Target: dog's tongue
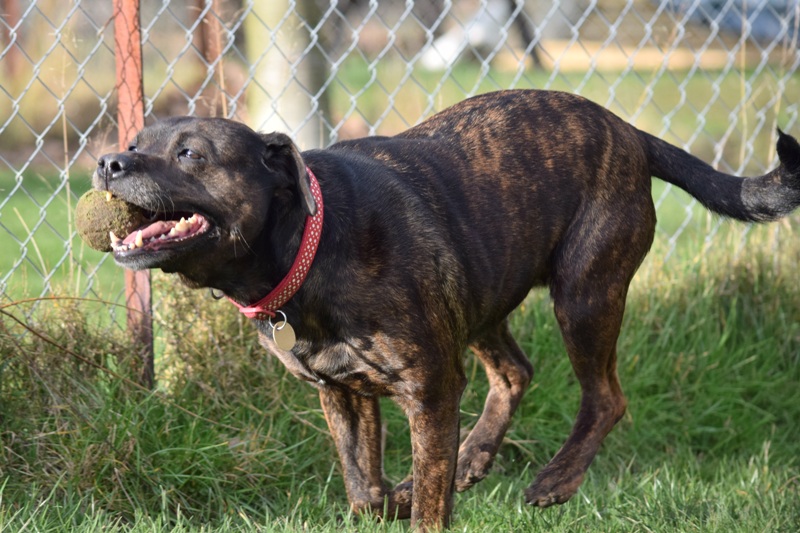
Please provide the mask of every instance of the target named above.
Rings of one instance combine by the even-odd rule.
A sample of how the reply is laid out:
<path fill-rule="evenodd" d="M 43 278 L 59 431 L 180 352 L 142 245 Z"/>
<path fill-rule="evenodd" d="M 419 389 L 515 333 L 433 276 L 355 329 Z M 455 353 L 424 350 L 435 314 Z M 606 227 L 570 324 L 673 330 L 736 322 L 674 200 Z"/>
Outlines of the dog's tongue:
<path fill-rule="evenodd" d="M 111 236 L 113 246 L 117 248 L 124 246 L 131 248 L 137 248 L 149 243 L 157 241 L 175 240 L 187 237 L 201 229 L 205 220 L 201 215 L 195 214 L 188 218 L 181 218 L 181 220 L 160 220 L 129 234 L 123 239 L 115 239 L 115 236 Z"/>
<path fill-rule="evenodd" d="M 170 230 L 176 226 L 176 221 L 158 221 L 146 227 L 131 233 L 123 239 L 123 243 L 128 244 L 135 241 L 139 232 L 141 232 L 142 239 L 145 240 L 149 239 L 155 236 L 160 236 L 164 234 L 169 234 Z"/>

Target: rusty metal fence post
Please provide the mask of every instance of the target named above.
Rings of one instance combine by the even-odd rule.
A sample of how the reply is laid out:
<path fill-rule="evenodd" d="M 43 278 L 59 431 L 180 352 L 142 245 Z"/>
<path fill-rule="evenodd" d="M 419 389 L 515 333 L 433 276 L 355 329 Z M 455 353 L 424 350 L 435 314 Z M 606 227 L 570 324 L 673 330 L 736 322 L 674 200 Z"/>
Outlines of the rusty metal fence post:
<path fill-rule="evenodd" d="M 114 0 L 114 30 L 116 73 L 116 89 L 118 97 L 117 119 L 120 150 L 126 150 L 130 142 L 144 124 L 143 72 L 139 0 Z M 154 360 L 150 272 L 125 270 L 125 285 L 127 312 L 127 326 L 142 363 L 140 378 L 143 385 L 152 387 L 154 379 Z"/>

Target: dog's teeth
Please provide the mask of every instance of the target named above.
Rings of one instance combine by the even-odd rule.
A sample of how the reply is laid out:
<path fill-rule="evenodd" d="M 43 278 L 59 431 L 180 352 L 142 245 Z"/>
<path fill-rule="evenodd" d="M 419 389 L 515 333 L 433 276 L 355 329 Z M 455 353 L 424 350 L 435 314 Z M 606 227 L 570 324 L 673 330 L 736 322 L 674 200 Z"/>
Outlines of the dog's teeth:
<path fill-rule="evenodd" d="M 111 192 L 111 191 L 106 191 L 105 194 L 105 198 L 108 203 L 112 198 L 113 196 Z"/>
<path fill-rule="evenodd" d="M 183 233 L 187 231 L 188 230 L 190 226 L 188 222 L 187 222 L 185 218 L 181 218 L 181 220 L 176 224 L 175 228 L 179 233 Z"/>
<path fill-rule="evenodd" d="M 168 237 L 173 237 L 177 235 L 177 232 L 175 227 L 174 227 L 172 228 L 171 228 L 168 235 L 170 236 Z"/>
<path fill-rule="evenodd" d="M 141 229 L 137 233 L 136 238 L 134 242 L 136 248 L 141 247 L 144 245 Z"/>
<path fill-rule="evenodd" d="M 117 237 L 113 231 L 110 231 L 109 234 L 110 241 L 112 245 L 119 245 L 122 241 L 123 240 L 118 237 Z"/>
<path fill-rule="evenodd" d="M 193 214 L 188 220 L 189 223 L 191 224 L 195 224 L 197 220 L 196 214 Z"/>

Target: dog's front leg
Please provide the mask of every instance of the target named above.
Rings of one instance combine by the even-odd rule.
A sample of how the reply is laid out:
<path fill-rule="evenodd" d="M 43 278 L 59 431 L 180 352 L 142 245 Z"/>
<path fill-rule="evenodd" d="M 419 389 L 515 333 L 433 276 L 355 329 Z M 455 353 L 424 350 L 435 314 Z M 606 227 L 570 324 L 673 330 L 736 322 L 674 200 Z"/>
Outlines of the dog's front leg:
<path fill-rule="evenodd" d="M 359 395 L 347 389 L 333 386 L 324 386 L 320 391 L 320 401 L 329 427 L 335 442 L 342 466 L 346 490 L 351 507 L 356 512 L 371 511 L 377 515 L 389 518 L 408 518 L 412 512 L 410 502 L 396 502 L 383 480 L 380 408 L 378 398 Z"/>
<path fill-rule="evenodd" d="M 413 458 L 413 483 L 411 525 L 426 531 L 449 527 L 452 510 L 455 485 L 455 473 L 459 436 L 459 405 L 462 388 L 448 387 L 446 382 L 429 383 L 427 396 L 420 401 L 415 402 L 416 409 L 406 409 L 409 416 Z M 394 492 L 402 494 L 402 484 Z"/>

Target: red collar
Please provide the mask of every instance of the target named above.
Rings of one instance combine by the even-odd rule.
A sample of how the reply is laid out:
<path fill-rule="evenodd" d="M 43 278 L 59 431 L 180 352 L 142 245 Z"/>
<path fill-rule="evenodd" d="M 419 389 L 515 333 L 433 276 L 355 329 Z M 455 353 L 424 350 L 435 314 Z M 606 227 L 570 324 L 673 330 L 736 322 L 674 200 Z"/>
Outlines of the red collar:
<path fill-rule="evenodd" d="M 318 207 L 315 216 L 307 216 L 303 235 L 297 255 L 288 273 L 278 285 L 268 294 L 256 303 L 249 306 L 243 306 L 229 298 L 246 317 L 264 320 L 270 317 L 275 317 L 278 310 L 295 295 L 304 281 L 314 259 L 320 239 L 323 225 L 323 200 L 320 187 L 312 171 L 307 166 L 306 170 L 309 176 L 311 191 Z"/>

